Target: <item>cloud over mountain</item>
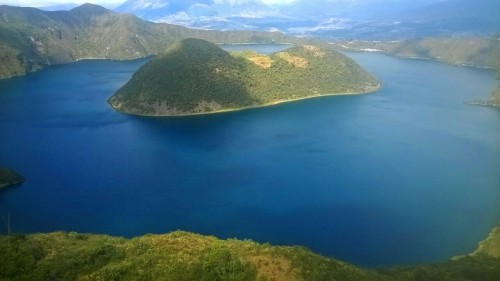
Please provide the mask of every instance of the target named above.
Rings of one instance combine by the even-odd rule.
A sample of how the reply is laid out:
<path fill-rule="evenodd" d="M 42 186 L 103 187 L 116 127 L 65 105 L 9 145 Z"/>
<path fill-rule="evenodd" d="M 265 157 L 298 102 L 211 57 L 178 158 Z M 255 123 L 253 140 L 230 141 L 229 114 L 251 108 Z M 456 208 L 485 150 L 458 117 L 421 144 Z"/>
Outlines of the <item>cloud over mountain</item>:
<path fill-rule="evenodd" d="M 268 17 L 272 17 L 278 15 L 276 11 L 265 4 L 260 0 L 194 0 L 180 1 L 158 0 L 128 0 L 115 10 L 119 12 L 123 12 L 132 13 L 144 19 L 154 21 L 181 24 L 187 26 L 204 27 L 202 26 L 211 27 L 213 22 L 228 22 L 228 18 L 244 18 L 251 19 Z"/>

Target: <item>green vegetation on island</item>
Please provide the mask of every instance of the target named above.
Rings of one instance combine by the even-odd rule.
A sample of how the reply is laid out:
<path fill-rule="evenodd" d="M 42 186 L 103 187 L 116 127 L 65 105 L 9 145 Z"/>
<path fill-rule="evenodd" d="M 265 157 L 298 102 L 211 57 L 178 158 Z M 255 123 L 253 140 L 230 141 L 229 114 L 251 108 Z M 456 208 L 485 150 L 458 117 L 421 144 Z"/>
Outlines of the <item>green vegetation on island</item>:
<path fill-rule="evenodd" d="M 496 227 L 485 241 L 480 243 L 478 250 L 469 255 L 455 258 L 446 262 L 422 266 L 366 269 L 337 260 L 318 255 L 303 247 L 273 246 L 246 240 L 242 241 L 234 239 L 222 240 L 213 237 L 178 231 L 161 235 L 146 235 L 130 239 L 100 235 L 59 232 L 43 234 L 0 236 L 0 280 L 170 280 L 232 280 L 236 281 L 253 280 L 263 281 L 268 280 L 286 281 L 303 280 L 309 281 L 334 280 L 406 281 L 429 280 L 450 281 L 455 280 L 496 281 L 500 273 L 500 227 Z"/>
<path fill-rule="evenodd" d="M 159 116 L 187 115 L 234 110 L 250 107 L 258 107 L 288 101 L 324 95 L 362 93 L 370 92 L 378 89 L 380 85 L 377 81 L 352 60 L 334 50 L 314 45 L 302 45 L 269 55 L 263 55 L 250 51 L 229 53 L 212 43 L 198 39 L 185 39 L 172 46 L 163 54 L 153 59 L 137 71 L 126 85 L 108 100 L 112 107 L 121 112 L 140 115 Z"/>
<path fill-rule="evenodd" d="M 14 171 L 10 169 L 4 168 L 0 168 L 0 189 L 2 189 L 9 186 L 18 184 L 23 182 L 25 179 L 20 175 Z"/>

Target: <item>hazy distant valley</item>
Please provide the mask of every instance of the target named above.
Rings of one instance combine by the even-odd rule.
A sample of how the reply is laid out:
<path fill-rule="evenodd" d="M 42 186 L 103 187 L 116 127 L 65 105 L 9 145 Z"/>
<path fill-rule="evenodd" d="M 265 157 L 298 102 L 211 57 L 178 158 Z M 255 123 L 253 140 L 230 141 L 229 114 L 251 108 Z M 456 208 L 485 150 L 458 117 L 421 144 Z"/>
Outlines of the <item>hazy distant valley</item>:
<path fill-rule="evenodd" d="M 301 0 L 277 7 L 270 7 L 258 0 L 220 1 L 183 1 L 181 5 L 165 0 L 150 1 L 138 0 L 129 0 L 117 8 L 116 11 L 132 13 L 143 19 L 158 22 L 164 22 L 202 29 L 235 30 L 234 29 L 277 31 L 292 35 L 307 36 L 319 36 L 325 38 L 388 40 L 430 36 L 448 36 L 452 35 L 469 36 L 490 36 L 498 34 L 500 4 L 493 0 L 481 0 L 477 1 L 459 0 L 442 1 L 438 0 L 413 1 L 379 0 L 354 1 L 346 0 L 319 0 L 315 1 Z"/>

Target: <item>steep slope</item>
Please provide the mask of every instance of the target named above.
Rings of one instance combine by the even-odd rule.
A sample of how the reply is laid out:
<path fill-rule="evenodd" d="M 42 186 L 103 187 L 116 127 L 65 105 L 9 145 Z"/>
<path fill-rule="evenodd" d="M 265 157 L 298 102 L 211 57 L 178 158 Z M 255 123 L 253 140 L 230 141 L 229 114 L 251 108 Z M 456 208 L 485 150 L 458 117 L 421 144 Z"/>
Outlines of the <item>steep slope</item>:
<path fill-rule="evenodd" d="M 496 281 L 500 273 L 500 259 L 497 254 L 500 228 L 496 227 L 481 245 L 478 251 L 470 255 L 439 264 L 400 268 L 380 268 L 376 270 L 368 270 L 336 260 L 317 255 L 302 247 L 285 247 L 231 239 L 225 240 L 179 231 L 161 235 L 149 235 L 128 239 L 101 235 L 55 232 L 56 233 L 5 236 L 0 236 L 0 279 L 5 280 L 196 280 L 270 280 L 285 281 L 305 280 L 309 281 L 336 280 L 381 280 L 405 281 L 430 280 L 449 281 L 453 280 Z"/>
<path fill-rule="evenodd" d="M 50 65 L 71 62 L 79 59 L 92 58 L 128 59 L 161 53 L 170 45 L 181 39 L 190 37 L 201 38 L 215 42 L 260 42 L 287 41 L 286 37 L 278 33 L 243 31 L 225 32 L 201 30 L 193 30 L 178 26 L 166 24 L 157 24 L 142 20 L 130 14 L 119 14 L 98 6 L 90 4 L 85 4 L 69 11 L 60 11 L 50 12 L 32 8 L 13 7 L 4 5 L 0 6 L 0 78 L 11 77 L 40 69 Z"/>
<path fill-rule="evenodd" d="M 280 102 L 322 95 L 346 93 L 363 93 L 378 89 L 378 82 L 351 60 L 335 51 L 310 45 L 299 46 L 267 56 L 251 52 L 245 52 L 229 54 L 213 44 L 200 39 L 186 39 L 173 46 L 160 56 L 154 59 L 137 71 L 128 83 L 108 100 L 112 107 L 121 112 L 143 115 L 185 115 L 232 110 L 274 104 Z"/>

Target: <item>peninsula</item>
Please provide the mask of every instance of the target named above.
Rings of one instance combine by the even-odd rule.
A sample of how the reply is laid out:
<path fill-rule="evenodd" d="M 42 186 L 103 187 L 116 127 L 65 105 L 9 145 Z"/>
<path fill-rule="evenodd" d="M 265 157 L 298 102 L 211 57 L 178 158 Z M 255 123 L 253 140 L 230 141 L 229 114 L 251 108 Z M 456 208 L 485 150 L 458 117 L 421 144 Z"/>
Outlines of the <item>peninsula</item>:
<path fill-rule="evenodd" d="M 14 171 L 6 168 L 0 168 L 0 190 L 9 186 L 18 184 L 23 182 L 24 178 L 20 175 Z"/>
<path fill-rule="evenodd" d="M 254 107 L 261 107 L 294 100 L 329 95 L 369 93 L 379 89 L 381 84 L 352 60 L 327 46 L 302 45 L 269 55 L 264 55 L 251 51 L 228 53 L 213 43 L 200 39 L 184 39 L 170 47 L 161 55 L 153 59 L 137 71 L 126 85 L 117 91 L 108 101 L 115 110 L 129 114 L 151 116 L 174 116 L 202 114 L 237 110 Z"/>

